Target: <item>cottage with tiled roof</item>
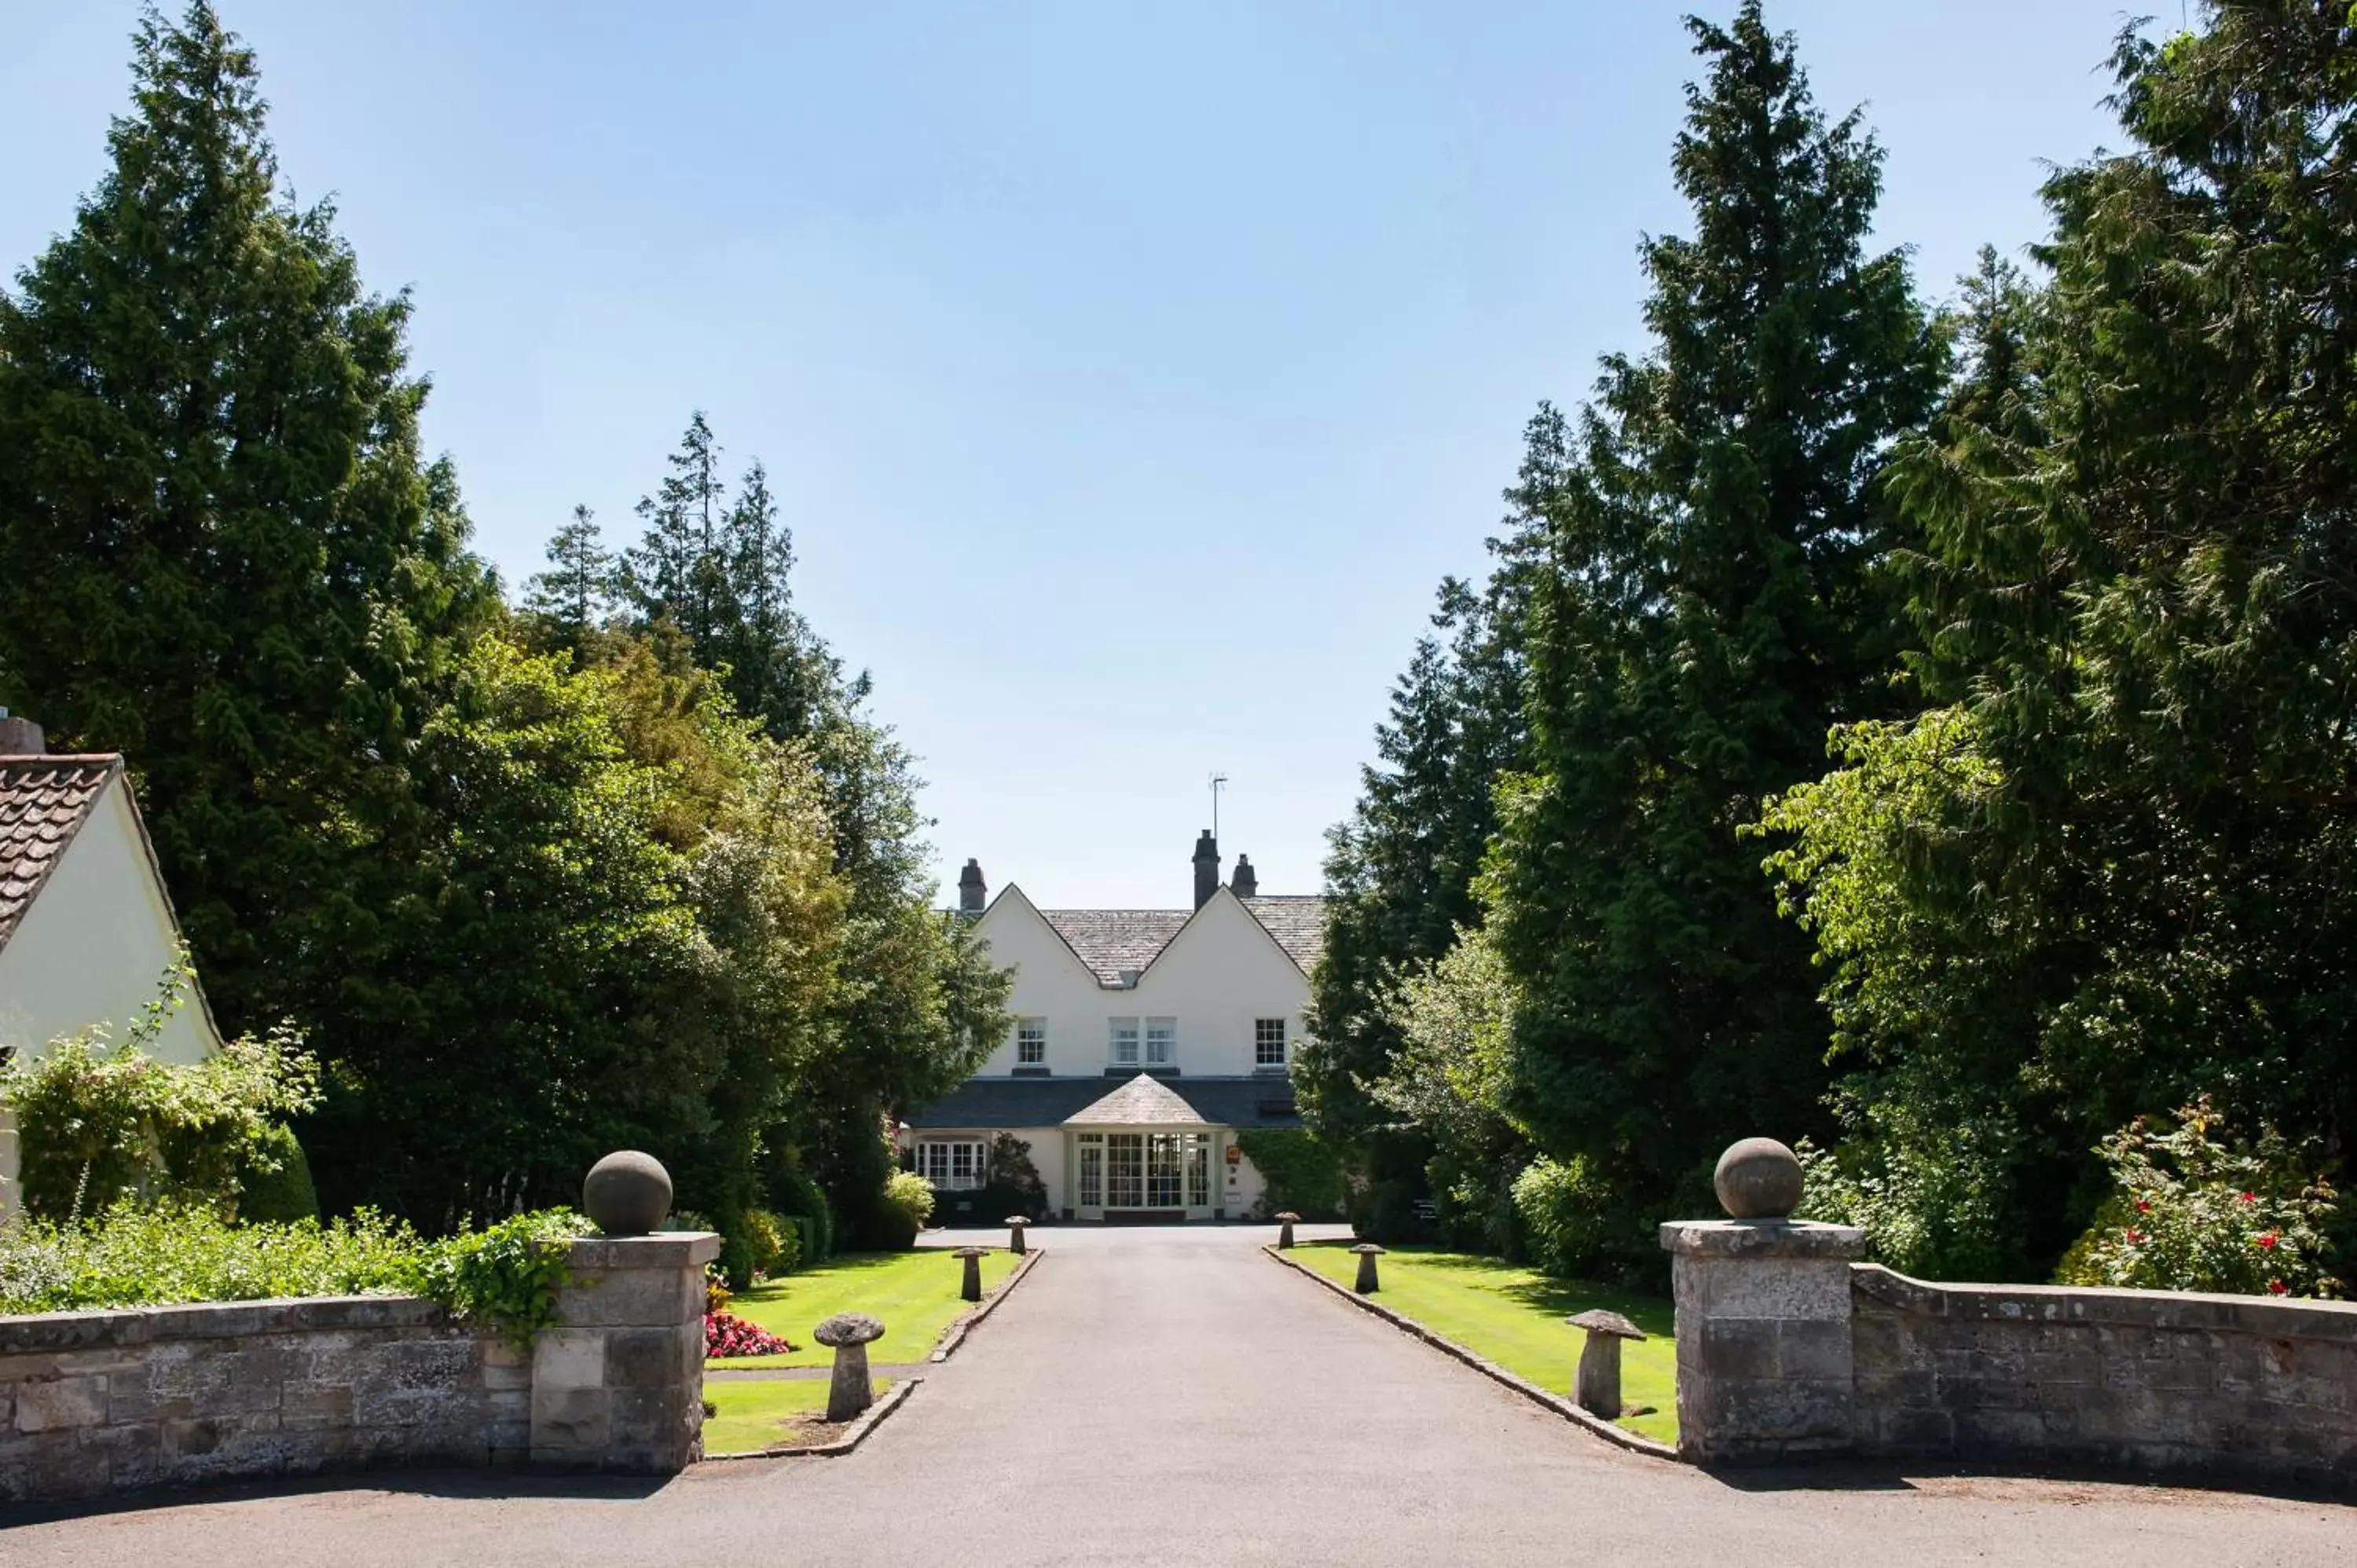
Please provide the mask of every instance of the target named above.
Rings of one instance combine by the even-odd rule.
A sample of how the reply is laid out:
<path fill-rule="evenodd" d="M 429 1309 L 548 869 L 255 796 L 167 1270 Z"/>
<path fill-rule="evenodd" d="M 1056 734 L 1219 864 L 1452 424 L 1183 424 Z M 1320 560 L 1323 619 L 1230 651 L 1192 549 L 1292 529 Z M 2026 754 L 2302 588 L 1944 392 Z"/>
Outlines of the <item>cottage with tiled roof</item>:
<path fill-rule="evenodd" d="M 1264 1183 L 1235 1138 L 1244 1129 L 1300 1126 L 1288 1071 L 1302 1039 L 1308 976 L 1322 947 L 1324 900 L 1312 897 L 1262 897 L 1247 856 L 1222 886 L 1217 843 L 1207 831 L 1196 843 L 1193 908 L 1041 909 L 1012 885 L 989 901 L 979 865 L 969 861 L 960 883 L 961 909 L 975 921 L 995 962 L 1015 969 L 1012 1029 L 994 1057 L 956 1093 L 908 1117 L 901 1136 L 913 1166 L 949 1196 L 943 1219 L 996 1222 L 1002 1215 L 957 1214 L 958 1194 L 986 1183 L 992 1142 L 1003 1132 L 1026 1142 L 1055 1211 L 1071 1219 L 1110 1220 L 1243 1219 L 1259 1205 Z"/>
<path fill-rule="evenodd" d="M 120 1041 L 177 959 L 178 927 L 119 754 L 48 754 L 40 726 L 0 709 L 0 1058 L 36 1055 L 52 1039 L 102 1022 Z M 148 1049 L 162 1059 L 192 1062 L 219 1048 L 219 1038 L 199 994 L 171 1015 Z M 0 1213 L 5 1212 L 16 1173 L 15 1136 L 0 1125 Z"/>

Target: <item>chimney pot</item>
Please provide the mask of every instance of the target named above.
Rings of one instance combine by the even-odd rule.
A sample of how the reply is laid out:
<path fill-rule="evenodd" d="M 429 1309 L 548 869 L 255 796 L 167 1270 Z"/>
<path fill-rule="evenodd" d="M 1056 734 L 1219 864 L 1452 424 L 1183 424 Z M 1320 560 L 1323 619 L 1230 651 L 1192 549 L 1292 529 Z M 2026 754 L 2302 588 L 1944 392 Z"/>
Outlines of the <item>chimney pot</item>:
<path fill-rule="evenodd" d="M 970 858 L 962 871 L 959 880 L 960 909 L 963 914 L 975 915 L 982 913 L 986 906 L 986 884 L 977 859 Z"/>
<path fill-rule="evenodd" d="M 1256 875 L 1247 856 L 1240 854 L 1231 882 L 1232 891 L 1240 898 L 1250 898 L 1257 896 Z"/>
<path fill-rule="evenodd" d="M 40 756 L 46 752 L 46 737 L 42 726 L 27 718 L 12 716 L 6 708 L 0 706 L 0 756 Z"/>
<path fill-rule="evenodd" d="M 1199 909 L 1213 896 L 1219 886 L 1220 855 L 1216 842 L 1209 829 L 1204 829 L 1200 834 L 1195 847 L 1193 857 L 1194 885 L 1194 907 Z"/>

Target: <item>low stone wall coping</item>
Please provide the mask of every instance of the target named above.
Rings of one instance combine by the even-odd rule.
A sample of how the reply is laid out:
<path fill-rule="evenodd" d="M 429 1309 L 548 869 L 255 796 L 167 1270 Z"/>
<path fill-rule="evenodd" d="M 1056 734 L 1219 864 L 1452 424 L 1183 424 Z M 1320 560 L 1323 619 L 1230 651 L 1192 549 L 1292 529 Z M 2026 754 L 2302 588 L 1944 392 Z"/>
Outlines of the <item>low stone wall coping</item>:
<path fill-rule="evenodd" d="M 235 1337 L 272 1332 L 451 1326 L 452 1320 L 440 1305 L 420 1297 L 387 1294 L 328 1297 L 275 1298 L 221 1303 L 200 1303 L 0 1316 L 0 1355 L 127 1347 L 173 1339 Z"/>
<path fill-rule="evenodd" d="M 681 1231 L 630 1237 L 587 1236 L 574 1240 L 569 1258 L 574 1269 L 602 1272 L 700 1267 L 716 1259 L 722 1240 L 716 1233 Z"/>
<path fill-rule="evenodd" d="M 1660 1228 L 1660 1245 L 1674 1255 L 1695 1258 L 1794 1259 L 1850 1260 L 1862 1256 L 1865 1246 L 1864 1231 L 1855 1227 L 1781 1219 L 1727 1219 L 1664 1222 Z"/>
<path fill-rule="evenodd" d="M 2177 1330 L 2237 1331 L 2280 1338 L 2305 1338 L 2357 1346 L 2357 1303 L 2075 1286 L 1936 1283 L 1916 1280 L 1875 1264 L 1853 1263 L 1851 1275 L 1853 1289 L 1899 1311 L 1924 1316 L 2040 1324 L 2084 1324 Z"/>

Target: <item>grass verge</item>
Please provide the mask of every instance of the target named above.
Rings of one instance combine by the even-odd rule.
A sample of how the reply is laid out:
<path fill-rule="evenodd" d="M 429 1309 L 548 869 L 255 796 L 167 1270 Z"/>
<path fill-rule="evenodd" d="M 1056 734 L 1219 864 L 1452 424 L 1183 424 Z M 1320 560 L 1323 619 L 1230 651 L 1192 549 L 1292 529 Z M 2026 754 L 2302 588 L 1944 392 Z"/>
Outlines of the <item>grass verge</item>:
<path fill-rule="evenodd" d="M 1647 1438 L 1675 1444 L 1674 1348 L 1670 1302 L 1556 1279 L 1496 1259 L 1404 1243 L 1381 1257 L 1378 1303 L 1541 1387 L 1567 1396 L 1584 1336 L 1563 1322 L 1568 1315 L 1598 1307 L 1622 1313 L 1649 1337 L 1623 1346 L 1623 1415 L 1616 1424 Z M 1287 1254 L 1346 1287 L 1355 1281 L 1357 1261 L 1347 1240 L 1302 1244 Z"/>
<path fill-rule="evenodd" d="M 703 1427 L 705 1454 L 713 1455 L 755 1453 L 777 1447 L 800 1446 L 834 1441 L 844 1430 L 823 1421 L 830 1387 L 828 1379 L 706 1381 L 704 1396 L 715 1405 L 717 1413 L 706 1418 Z M 879 1398 L 890 1385 L 889 1378 L 876 1378 L 873 1390 Z"/>
<path fill-rule="evenodd" d="M 871 1364 L 906 1363 L 923 1359 L 949 1324 L 969 1306 L 960 1296 L 963 1262 L 943 1249 L 918 1249 L 906 1251 L 845 1255 L 803 1271 L 759 1284 L 733 1297 L 727 1310 L 791 1341 L 799 1348 L 791 1356 L 719 1359 L 706 1363 L 713 1368 L 770 1368 L 831 1365 L 833 1352 L 816 1344 L 811 1334 L 817 1323 L 839 1312 L 855 1311 L 877 1318 L 887 1327 L 884 1337 L 867 1347 Z M 985 1292 L 995 1289 L 1020 1260 L 996 1249 L 980 1262 Z"/>

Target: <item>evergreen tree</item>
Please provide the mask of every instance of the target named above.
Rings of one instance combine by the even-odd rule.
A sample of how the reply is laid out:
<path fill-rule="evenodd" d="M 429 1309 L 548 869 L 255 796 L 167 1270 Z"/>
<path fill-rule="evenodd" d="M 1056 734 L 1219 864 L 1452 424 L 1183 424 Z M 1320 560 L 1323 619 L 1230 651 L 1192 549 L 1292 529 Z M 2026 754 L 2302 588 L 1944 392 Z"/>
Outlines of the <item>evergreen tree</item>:
<path fill-rule="evenodd" d="M 464 548 L 467 529 L 449 471 L 421 461 L 416 419 L 426 388 L 406 371 L 407 299 L 369 295 L 329 208 L 279 199 L 253 58 L 198 0 L 177 27 L 148 11 L 135 34 L 135 104 L 109 131 L 111 166 L 62 233 L 0 298 L 0 556 L 6 582 L 0 622 L 0 700 L 42 719 L 64 746 L 124 750 L 137 771 L 145 815 L 211 1003 L 231 1033 L 263 1026 L 289 1012 L 337 962 L 332 936 L 350 875 L 350 829 L 399 808 L 399 765 L 459 639 L 492 607 L 488 576 Z"/>
<path fill-rule="evenodd" d="M 1940 707 L 1910 725 L 1863 728 L 1846 736 L 1842 769 L 1780 802 L 1770 822 L 1800 836 L 1776 868 L 1829 963 L 1847 1112 L 1844 1165 L 1881 1195 L 1860 1216 L 1892 1255 L 2042 1273 L 2093 1215 L 2103 1180 L 2089 1150 L 2124 1123 L 2211 1093 L 2244 1124 L 2268 1122 L 2344 1159 L 2357 1110 L 2356 762 L 2347 716 L 2357 703 L 2357 31 L 2340 0 L 2237 0 L 2204 5 L 2201 27 L 2156 43 L 2130 28 L 2115 56 L 2126 151 L 2060 172 L 2045 188 L 2054 224 L 2040 287 L 1992 272 L 1970 298 L 1975 371 L 1942 422 L 1901 456 L 1896 478 L 1925 544 L 1912 584 L 1926 649 L 1914 669 Z M 1984 1201 L 1960 1212 L 1923 1176 L 1969 1160 Z"/>
<path fill-rule="evenodd" d="M 1515 503 L 1541 521 L 1544 563 L 1533 585 L 1529 641 L 1534 768 L 1507 791 L 1495 875 L 1498 944 L 1519 987 L 1512 1104 L 1545 1145 L 1624 1208 L 1606 1233 L 1628 1233 L 1631 1262 L 1647 1257 L 1640 1214 L 1707 1202 L 1710 1162 L 1735 1136 L 1771 1129 L 1790 1138 L 1819 1127 L 1825 1029 L 1804 940 L 1778 914 L 1758 872 L 1760 849 L 1738 838 L 1770 794 L 1819 772 L 1827 725 L 1888 707 L 1885 671 L 1897 648 L 1885 569 L 1893 521 L 1874 481 L 1892 439 L 1928 414 L 1943 374 L 1942 344 L 1913 297 L 1903 256 L 1863 250 L 1879 188 L 1880 154 L 1854 114 L 1830 124 L 1813 106 L 1790 38 L 1770 35 L 1751 0 L 1727 29 L 1689 19 L 1707 73 L 1694 88 L 1673 163 L 1696 231 L 1644 245 L 1653 352 L 1610 359 L 1576 432 L 1542 412 Z"/>
<path fill-rule="evenodd" d="M 652 494 L 640 499 L 636 510 L 647 528 L 640 547 L 629 554 L 631 591 L 645 619 L 669 618 L 686 634 L 695 663 L 709 670 L 722 663 L 737 618 L 726 539 L 726 497 L 719 468 L 720 447 L 703 413 L 695 411 L 677 449 L 668 460 L 672 470 Z"/>
<path fill-rule="evenodd" d="M 791 575 L 794 560 L 791 531 L 780 518 L 762 465 L 758 459 L 740 481 L 737 496 L 728 511 L 725 537 L 732 597 L 739 616 L 725 639 L 731 690 L 740 712 L 762 718 L 772 735 L 784 737 L 807 734 L 824 712 L 836 671 L 811 643 L 807 629 L 793 607 Z"/>
<path fill-rule="evenodd" d="M 576 504 L 570 521 L 554 534 L 545 551 L 550 568 L 530 578 L 525 608 L 543 618 L 556 644 L 577 650 L 589 632 L 604 623 L 613 607 L 619 582 L 617 559 L 604 547 L 602 532 L 589 506 Z"/>

